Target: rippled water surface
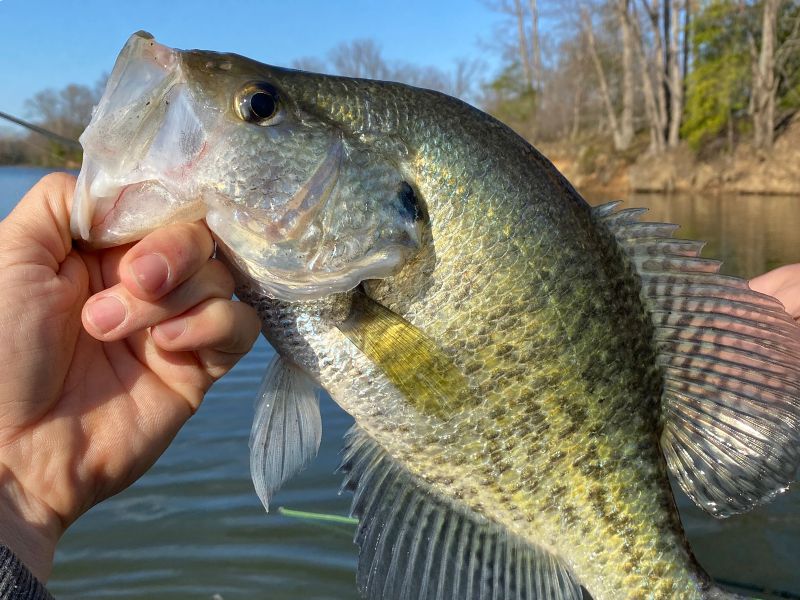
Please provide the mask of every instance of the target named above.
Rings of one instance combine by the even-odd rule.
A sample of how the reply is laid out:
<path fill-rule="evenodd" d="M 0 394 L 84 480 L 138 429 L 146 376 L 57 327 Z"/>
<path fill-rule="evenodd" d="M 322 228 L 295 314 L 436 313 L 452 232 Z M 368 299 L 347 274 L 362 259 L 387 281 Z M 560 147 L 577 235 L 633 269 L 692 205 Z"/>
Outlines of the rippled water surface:
<path fill-rule="evenodd" d="M 311 522 L 264 512 L 250 484 L 247 447 L 254 395 L 272 350 L 262 341 L 229 375 L 215 385 L 203 405 L 151 471 L 128 490 L 94 508 L 69 530 L 59 548 L 50 588 L 60 599 L 96 598 L 243 599 L 355 599 L 355 554 L 351 526 Z M 723 271 L 748 277 L 784 263 L 800 261 L 800 199 L 777 197 L 673 197 L 646 195 L 628 199 L 628 206 L 650 206 L 650 219 L 681 223 L 680 236 L 709 241 L 705 254 L 726 260 Z M 680 495 L 678 499 L 690 541 L 700 561 L 715 577 L 763 588 L 800 592 L 800 492 L 793 491 L 772 504 L 743 517 L 718 522 L 702 514 Z M 347 514 L 349 494 L 338 495 L 340 477 L 335 473 L 342 436 L 352 421 L 326 395 L 322 400 L 324 431 L 319 458 L 275 497 L 275 505 L 313 512 Z M 4 215 L 28 187 L 44 172 L 36 169 L 0 168 L 0 214 Z"/>

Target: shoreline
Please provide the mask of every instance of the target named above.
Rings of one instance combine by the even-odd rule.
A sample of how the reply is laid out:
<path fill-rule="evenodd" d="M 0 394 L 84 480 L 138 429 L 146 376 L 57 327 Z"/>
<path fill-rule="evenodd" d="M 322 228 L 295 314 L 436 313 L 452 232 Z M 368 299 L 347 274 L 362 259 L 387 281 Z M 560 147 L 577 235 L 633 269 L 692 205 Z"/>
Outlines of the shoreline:
<path fill-rule="evenodd" d="M 800 117 L 793 120 L 777 138 L 772 149 L 767 152 L 755 149 L 749 142 L 742 142 L 731 151 L 704 155 L 696 153 L 684 145 L 657 156 L 648 153 L 644 145 L 625 154 L 614 152 L 609 143 L 602 140 L 574 143 L 542 144 L 541 150 L 576 188 L 620 194 L 645 193 L 668 193 L 800 196 Z"/>

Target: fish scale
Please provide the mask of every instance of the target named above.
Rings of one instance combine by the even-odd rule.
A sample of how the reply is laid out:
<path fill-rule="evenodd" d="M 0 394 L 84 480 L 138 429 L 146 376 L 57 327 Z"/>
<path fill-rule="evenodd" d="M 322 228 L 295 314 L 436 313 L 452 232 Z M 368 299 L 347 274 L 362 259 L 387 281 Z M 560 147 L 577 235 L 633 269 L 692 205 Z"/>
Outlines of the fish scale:
<path fill-rule="evenodd" d="M 86 157 L 76 190 L 72 232 L 98 247 L 126 243 L 167 222 L 203 214 L 218 243 L 218 254 L 236 276 L 238 297 L 258 310 L 264 334 L 279 354 L 266 372 L 251 436 L 251 474 L 265 508 L 280 486 L 315 454 L 321 431 L 314 385 L 320 385 L 356 420 L 343 452 L 344 487 L 353 490 L 360 558 L 355 583 L 367 600 L 579 600 L 582 586 L 597 600 L 729 599 L 697 565 L 684 538 L 667 471 L 700 507 L 718 518 L 744 512 L 786 490 L 800 459 L 799 329 L 776 301 L 750 291 L 745 282 L 718 275 L 719 263 L 699 258 L 701 243 L 672 240 L 673 225 L 639 223 L 641 211 L 589 206 L 547 160 L 503 124 L 453 98 L 403 85 L 320 75 L 271 67 L 236 55 L 172 50 L 139 32 L 124 47 L 92 123 L 82 137 Z M 174 145 L 159 130 L 177 132 L 197 143 Z M 246 112 L 253 103 L 275 109 L 271 115 Z M 150 106 L 167 91 L 170 106 Z M 180 179 L 162 165 L 180 166 Z"/>
<path fill-rule="evenodd" d="M 393 443 L 396 427 L 383 428 L 386 420 L 362 424 L 393 457 L 439 485 L 444 496 L 468 499 L 467 505 L 504 522 L 525 523 L 510 529 L 567 557 L 579 580 L 595 579 L 610 582 L 608 597 L 618 597 L 613 590 L 630 589 L 630 597 L 700 597 L 677 521 L 653 518 L 674 511 L 662 459 L 657 454 L 655 419 L 641 418 L 642 406 L 653 405 L 660 385 L 646 328 L 622 330 L 603 362 L 598 340 L 608 341 L 607 329 L 615 322 L 627 323 L 631 309 L 644 312 L 636 296 L 626 305 L 608 292 L 628 288 L 630 297 L 636 286 L 620 260 L 618 278 L 631 280 L 615 285 L 587 276 L 593 268 L 567 255 L 557 242 L 518 245 L 511 253 L 496 221 L 478 230 L 463 227 L 472 210 L 485 209 L 484 198 L 500 196 L 475 190 L 464 196 L 470 203 L 449 201 L 462 178 L 453 175 L 448 164 L 430 165 L 414 179 L 428 201 L 433 239 L 446 241 L 435 246 L 435 267 L 426 285 L 407 284 L 401 275 L 368 286 L 370 296 L 405 317 L 439 343 L 463 370 L 489 376 L 476 385 L 484 397 L 477 410 L 435 428 L 451 429 L 450 439 L 457 440 L 441 448 L 432 447 L 429 436 L 413 447 L 414 416 L 400 448 Z M 539 463 L 532 469 L 537 490 L 498 477 L 503 472 L 518 472 L 530 464 L 532 451 Z M 474 336 L 471 325 L 480 322 L 497 324 L 477 352 L 458 352 Z M 585 457 L 585 438 L 609 430 L 612 434 L 595 460 Z M 451 479 L 450 468 L 443 465 L 461 464 L 466 468 L 462 479 L 476 480 L 478 485 L 460 489 L 457 482 L 442 484 L 442 478 Z M 507 215 L 518 236 L 526 221 L 519 206 L 510 210 L 498 203 L 494 215 Z M 484 273 L 468 279 L 459 275 L 480 255 Z M 536 406 L 547 431 L 536 431 L 536 415 L 525 415 L 525 407 Z M 608 493 L 611 464 L 619 474 L 616 497 Z M 597 467 L 592 478 L 571 465 L 582 460 Z M 520 363 L 507 361 L 506 344 L 521 349 Z M 501 319 L 512 317 L 520 320 L 522 328 L 502 328 Z M 519 443 L 494 449 L 498 433 Z M 458 164 L 464 158 L 444 151 L 429 152 Z M 577 272 L 565 280 L 543 278 L 543 273 Z M 618 563 L 619 547 L 633 547 L 629 561 Z M 624 520 L 608 507 L 620 502 L 628 507 Z M 577 521 L 591 524 L 577 535 L 568 535 Z M 636 500 L 625 498 L 629 482 L 636 482 Z M 649 461 L 640 460 L 642 447 L 655 448 Z M 595 541 L 589 552 L 570 549 L 583 546 L 587 537 Z M 408 290 L 425 289 L 426 295 L 408 298 Z M 322 374 L 319 381 L 327 390 L 336 386 Z M 579 355 L 592 358 L 580 369 L 575 360 Z M 607 383 L 592 373 L 616 373 Z M 661 573 L 659 586 L 652 585 L 652 569 Z M 446 209 L 441 215 L 435 200 L 442 195 Z M 615 437 L 629 452 L 614 450 Z M 583 378 L 592 383 L 593 393 L 586 393 Z M 586 321 L 576 316 L 566 322 L 565 314 L 590 316 Z M 641 352 L 619 352 L 629 344 Z M 282 332 L 270 329 L 270 338 L 280 338 Z M 580 336 L 593 351 L 583 352 Z M 600 588 L 593 588 L 596 599 L 604 598 Z M 631 523 L 620 535 L 620 522 Z M 528 256 L 520 255 L 519 245 L 528 249 Z M 646 442 L 635 443 L 636 430 Z M 573 558 L 573 554 L 584 554 L 592 560 Z M 519 305 L 523 295 L 533 304 Z M 542 268 L 545 254 L 552 266 Z M 496 406 L 495 419 L 485 415 Z M 513 195 L 502 196 L 513 207 Z M 587 310 L 585 298 L 602 298 L 591 302 Z"/>

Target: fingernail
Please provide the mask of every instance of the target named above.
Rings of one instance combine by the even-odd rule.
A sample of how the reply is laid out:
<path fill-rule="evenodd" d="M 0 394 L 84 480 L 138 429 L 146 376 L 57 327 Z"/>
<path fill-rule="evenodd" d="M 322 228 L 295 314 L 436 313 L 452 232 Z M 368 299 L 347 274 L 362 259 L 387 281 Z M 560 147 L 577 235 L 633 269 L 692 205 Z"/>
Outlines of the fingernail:
<path fill-rule="evenodd" d="M 187 325 L 185 317 L 179 319 L 171 320 L 161 324 L 156 327 L 160 334 L 171 341 L 183 334 L 186 329 Z"/>
<path fill-rule="evenodd" d="M 95 328 L 103 333 L 109 332 L 117 327 L 125 320 L 126 314 L 126 309 L 122 302 L 117 298 L 113 296 L 105 296 L 90 303 L 87 308 L 87 316 L 89 321 L 93 324 Z"/>
<path fill-rule="evenodd" d="M 165 283 L 169 276 L 169 267 L 164 257 L 158 254 L 148 254 L 135 259 L 130 265 L 130 269 L 134 278 L 141 289 L 146 292 L 150 293 L 158 291 Z"/>

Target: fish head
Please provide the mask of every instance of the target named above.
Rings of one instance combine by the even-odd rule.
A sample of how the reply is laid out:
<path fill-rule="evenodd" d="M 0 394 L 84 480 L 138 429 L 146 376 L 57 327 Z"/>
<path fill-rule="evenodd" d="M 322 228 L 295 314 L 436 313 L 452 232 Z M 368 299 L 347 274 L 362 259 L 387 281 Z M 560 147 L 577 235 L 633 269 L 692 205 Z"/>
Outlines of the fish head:
<path fill-rule="evenodd" d="M 72 214 L 72 234 L 93 248 L 129 243 L 168 223 L 204 219 L 214 235 L 219 248 L 241 277 L 271 297 L 289 301 L 312 299 L 351 289 L 366 279 L 384 278 L 397 272 L 420 246 L 422 211 L 404 172 L 402 141 L 392 138 L 391 132 L 378 136 L 354 125 L 358 108 L 343 110 L 337 95 L 337 78 L 272 67 L 232 54 L 172 49 L 156 42 L 150 34 L 134 33 L 121 52 L 91 122 L 80 139 L 84 149 L 84 161 L 78 180 Z"/>

